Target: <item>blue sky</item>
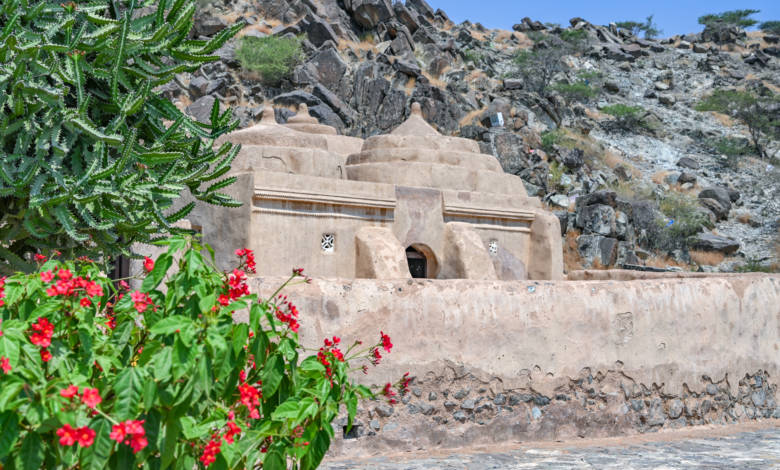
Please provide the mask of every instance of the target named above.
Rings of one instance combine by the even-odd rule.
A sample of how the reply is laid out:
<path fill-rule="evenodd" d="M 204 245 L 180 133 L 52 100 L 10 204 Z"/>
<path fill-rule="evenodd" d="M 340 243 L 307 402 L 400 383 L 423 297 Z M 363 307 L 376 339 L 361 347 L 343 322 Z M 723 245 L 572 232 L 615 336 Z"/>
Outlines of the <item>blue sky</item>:
<path fill-rule="evenodd" d="M 611 21 L 633 20 L 640 21 L 650 14 L 654 14 L 654 20 L 663 31 L 662 37 L 701 31 L 702 27 L 697 22 L 698 16 L 736 9 L 757 9 L 762 11 L 753 17 L 759 21 L 780 20 L 780 0 L 746 1 L 748 2 L 714 0 L 706 1 L 664 0 L 642 1 L 621 0 L 597 1 L 569 0 L 526 1 L 512 0 L 427 0 L 432 7 L 443 9 L 456 24 L 467 19 L 490 28 L 510 29 L 513 24 L 518 23 L 525 16 L 544 22 L 558 23 L 566 27 L 570 18 L 579 16 L 595 24 L 607 24 Z"/>

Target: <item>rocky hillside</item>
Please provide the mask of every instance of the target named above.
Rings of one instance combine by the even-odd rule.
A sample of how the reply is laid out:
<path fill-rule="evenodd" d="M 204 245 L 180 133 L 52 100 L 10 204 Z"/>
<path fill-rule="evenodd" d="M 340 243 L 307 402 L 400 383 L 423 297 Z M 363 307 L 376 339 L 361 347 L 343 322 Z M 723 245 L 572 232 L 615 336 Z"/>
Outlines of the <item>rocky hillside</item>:
<path fill-rule="evenodd" d="M 576 17 L 565 28 L 520 18 L 512 31 L 486 29 L 478 23 L 454 24 L 441 9 L 435 11 L 423 0 L 408 0 L 404 3 L 387 0 L 220 0 L 204 4 L 195 27 L 197 35 L 208 36 L 239 20 L 247 23 L 241 37 L 301 38 L 302 57 L 278 82 L 271 84 L 239 59 L 240 37 L 219 50 L 221 59 L 194 76 L 183 75 L 165 91 L 194 116 L 205 117 L 215 99 L 233 108 L 243 127 L 253 123 L 266 99 L 277 105 L 277 118 L 281 123 L 294 114 L 297 104 L 306 103 L 312 115 L 348 135 L 364 137 L 389 131 L 407 117 L 412 101 L 421 103 L 425 117 L 443 133 L 478 140 L 483 151 L 497 157 L 507 171 L 521 176 L 530 194 L 540 197 L 561 218 L 567 269 L 616 266 L 727 271 L 778 269 L 780 243 L 780 141 L 764 138 L 765 158 L 759 158 L 750 143 L 748 128 L 728 115 L 694 109 L 714 89 L 746 90 L 762 97 L 780 93 L 780 37 L 737 30 L 672 37 L 658 41 L 641 39 L 613 25 L 598 26 Z M 780 121 L 780 103 L 765 110 Z"/>

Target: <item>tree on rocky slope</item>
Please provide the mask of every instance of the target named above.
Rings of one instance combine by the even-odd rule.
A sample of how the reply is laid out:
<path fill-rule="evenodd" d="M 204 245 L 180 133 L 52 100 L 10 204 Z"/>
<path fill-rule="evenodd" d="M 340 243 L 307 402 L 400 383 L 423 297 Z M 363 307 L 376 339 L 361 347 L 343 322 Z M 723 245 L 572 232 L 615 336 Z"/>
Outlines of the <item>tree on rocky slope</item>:
<path fill-rule="evenodd" d="M 758 21 L 749 17 L 760 12 L 760 10 L 748 9 L 736 10 L 728 11 L 717 14 L 710 14 L 704 15 L 698 18 L 698 23 L 705 26 L 705 28 L 728 28 L 732 27 L 747 28 L 756 25 Z"/>
<path fill-rule="evenodd" d="M 740 121 L 747 126 L 751 139 L 756 151 L 761 158 L 766 158 L 766 140 L 780 138 L 780 97 L 769 92 L 763 94 L 747 91 L 718 89 L 701 101 L 695 108 L 699 111 L 712 111 L 728 115 Z"/>
<path fill-rule="evenodd" d="M 767 21 L 760 24 L 758 28 L 767 33 L 776 34 L 780 34 L 780 21 Z"/>
<path fill-rule="evenodd" d="M 535 41 L 533 48 L 518 52 L 514 57 L 515 73 L 523 79 L 526 89 L 541 94 L 548 90 L 555 76 L 567 69 L 564 59 L 567 55 L 575 54 L 583 50 L 587 40 L 587 36 L 583 30 L 567 30 L 561 33 L 561 37 L 550 34 L 539 33 L 531 38 Z"/>
<path fill-rule="evenodd" d="M 654 15 L 651 15 L 646 18 L 645 22 L 625 21 L 617 22 L 616 25 L 620 28 L 630 31 L 633 35 L 637 36 L 643 32 L 646 39 L 652 39 L 657 37 L 662 32 L 657 27 L 653 20 Z"/>

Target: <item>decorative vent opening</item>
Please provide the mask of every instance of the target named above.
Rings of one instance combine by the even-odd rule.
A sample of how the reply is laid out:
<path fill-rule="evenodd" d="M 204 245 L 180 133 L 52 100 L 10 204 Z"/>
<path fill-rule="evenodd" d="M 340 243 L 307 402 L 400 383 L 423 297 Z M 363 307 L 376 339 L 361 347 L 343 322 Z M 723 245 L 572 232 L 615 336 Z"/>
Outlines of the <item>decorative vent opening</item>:
<path fill-rule="evenodd" d="M 491 255 L 496 255 L 498 251 L 498 241 L 494 239 L 493 239 L 488 242 L 488 250 Z"/>
<path fill-rule="evenodd" d="M 335 249 L 335 234 L 323 234 L 321 240 L 321 249 L 323 253 L 333 253 Z"/>

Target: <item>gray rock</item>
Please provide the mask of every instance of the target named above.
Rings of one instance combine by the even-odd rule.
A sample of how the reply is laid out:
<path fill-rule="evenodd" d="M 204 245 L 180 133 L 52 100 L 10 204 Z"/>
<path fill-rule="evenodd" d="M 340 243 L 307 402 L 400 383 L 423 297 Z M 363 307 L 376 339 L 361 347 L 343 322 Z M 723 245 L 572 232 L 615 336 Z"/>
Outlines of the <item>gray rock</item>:
<path fill-rule="evenodd" d="M 207 95 L 199 98 L 186 108 L 186 113 L 191 116 L 196 120 L 202 123 L 210 123 L 211 111 L 215 101 L 214 97 L 210 95 Z"/>
<path fill-rule="evenodd" d="M 503 90 L 518 90 L 524 88 L 524 83 L 522 79 L 503 79 Z"/>
<path fill-rule="evenodd" d="M 598 191 L 579 197 L 578 197 L 576 202 L 578 207 L 602 204 L 600 205 L 607 205 L 614 208 L 617 206 L 617 194 L 613 191 Z"/>
<path fill-rule="evenodd" d="M 505 395 L 500 393 L 494 397 L 493 402 L 496 405 L 503 405 L 505 404 L 507 400 Z"/>
<path fill-rule="evenodd" d="M 761 389 L 754 391 L 751 395 L 751 400 L 756 407 L 763 407 L 766 402 L 766 393 L 765 389 Z"/>
<path fill-rule="evenodd" d="M 577 247 L 580 254 L 588 266 L 592 266 L 596 260 L 603 266 L 612 266 L 616 261 L 617 257 L 618 239 L 594 234 L 587 235 L 580 235 L 577 239 Z"/>
<path fill-rule="evenodd" d="M 458 411 L 453 414 L 453 418 L 457 421 L 463 423 L 467 420 L 467 415 L 461 411 Z"/>
<path fill-rule="evenodd" d="M 677 162 L 677 166 L 679 166 L 685 168 L 696 170 L 698 170 L 700 167 L 699 163 L 693 159 L 689 157 L 683 157 Z"/>
<path fill-rule="evenodd" d="M 705 389 L 707 394 L 715 396 L 718 392 L 718 388 L 716 384 L 707 384 L 706 389 Z"/>
<path fill-rule="evenodd" d="M 418 408 L 421 413 L 426 416 L 431 415 L 435 412 L 435 407 L 432 405 L 428 403 L 421 403 L 423 404 L 418 404 Z"/>
<path fill-rule="evenodd" d="M 726 188 L 718 187 L 710 187 L 701 191 L 698 195 L 699 198 L 707 198 L 717 200 L 728 212 L 731 208 L 731 197 L 728 190 Z"/>
<path fill-rule="evenodd" d="M 606 81 L 603 86 L 605 90 L 611 93 L 617 93 L 621 90 L 620 89 L 618 84 L 612 81 Z"/>
<path fill-rule="evenodd" d="M 475 400 L 471 399 L 467 399 L 462 403 L 460 407 L 461 409 L 471 411 L 475 409 L 476 405 Z"/>
<path fill-rule="evenodd" d="M 347 69 L 347 65 L 336 50 L 332 48 L 327 48 L 314 55 L 309 62 L 316 72 L 317 80 L 330 90 L 337 90 L 340 82 Z"/>
<path fill-rule="evenodd" d="M 398 59 L 393 65 L 394 68 L 401 73 L 413 77 L 420 77 L 422 74 L 422 70 L 419 65 L 415 63 L 408 60 Z"/>
<path fill-rule="evenodd" d="M 648 425 L 653 426 L 660 426 L 664 424 L 666 420 L 666 416 L 663 410 L 663 406 L 658 405 L 651 407 L 647 420 Z"/>
<path fill-rule="evenodd" d="M 509 396 L 509 405 L 511 406 L 515 406 L 522 402 L 520 396 L 514 394 Z"/>
<path fill-rule="evenodd" d="M 444 402 L 444 405 L 446 409 L 450 410 L 456 407 L 457 405 L 457 403 L 448 400 Z"/>
<path fill-rule="evenodd" d="M 387 418 L 388 417 L 392 416 L 394 412 L 394 408 L 388 405 L 384 404 L 380 405 L 379 405 L 374 408 L 375 413 L 381 417 Z"/>
<path fill-rule="evenodd" d="M 536 420 L 540 419 L 542 415 L 542 411 L 537 407 L 533 407 L 531 411 L 532 416 L 534 420 Z"/>
<path fill-rule="evenodd" d="M 461 400 L 468 396 L 470 392 L 470 388 L 466 388 L 460 390 L 453 395 L 453 398 L 457 400 Z"/>
<path fill-rule="evenodd" d="M 658 99 L 660 103 L 665 105 L 670 106 L 674 105 L 676 102 L 676 97 L 672 94 L 667 93 L 663 93 L 658 96 Z"/>
<path fill-rule="evenodd" d="M 683 171 L 679 176 L 677 180 L 679 184 L 684 184 L 688 183 L 695 184 L 697 181 L 697 176 L 694 174 L 690 172 Z"/>
<path fill-rule="evenodd" d="M 708 251 L 715 251 L 722 252 L 726 254 L 730 254 L 735 252 L 740 248 L 740 244 L 738 241 L 725 237 L 707 232 L 707 233 L 698 234 L 692 246 L 696 249 Z"/>
<path fill-rule="evenodd" d="M 393 6 L 395 15 L 402 24 L 407 27 L 410 33 L 414 34 L 419 27 L 418 14 L 410 10 L 402 3 L 396 2 Z"/>
<path fill-rule="evenodd" d="M 352 17 L 361 26 L 368 29 L 374 28 L 378 24 L 387 20 L 394 16 L 394 10 L 389 0 L 352 0 L 351 5 Z"/>
<path fill-rule="evenodd" d="M 631 403 L 631 408 L 635 411 L 641 411 L 644 407 L 644 401 L 640 399 L 633 399 L 629 402 Z"/>
<path fill-rule="evenodd" d="M 682 401 L 678 399 L 671 400 L 669 407 L 669 411 L 668 413 L 670 418 L 675 419 L 679 418 L 682 414 L 684 410 L 684 405 Z"/>
<path fill-rule="evenodd" d="M 437 393 L 432 391 L 432 392 L 429 393 L 428 397 L 429 401 L 434 401 L 438 399 Z"/>
<path fill-rule="evenodd" d="M 314 46 L 319 47 L 328 41 L 332 41 L 335 43 L 339 41 L 339 36 L 328 22 L 318 16 L 309 13 L 299 24 L 301 25 L 301 30 L 306 33 L 309 40 Z"/>
<path fill-rule="evenodd" d="M 381 427 L 381 426 L 378 420 L 374 419 L 369 422 L 369 426 L 372 430 L 377 431 L 379 431 Z"/>
<path fill-rule="evenodd" d="M 704 198 L 700 198 L 699 201 L 700 205 L 704 207 L 710 211 L 714 214 L 717 220 L 725 220 L 728 218 L 729 210 L 725 207 L 718 201 L 714 199 Z"/>
<path fill-rule="evenodd" d="M 214 15 L 196 15 L 196 19 L 194 27 L 196 35 L 208 36 L 210 37 L 224 29 L 227 25 L 226 21 L 218 16 Z"/>
<path fill-rule="evenodd" d="M 584 233 L 592 233 L 604 236 L 611 236 L 615 234 L 616 225 L 615 218 L 615 211 L 611 206 L 599 204 L 597 205 L 590 205 L 578 208 L 576 219 L 576 224 L 583 229 Z"/>

